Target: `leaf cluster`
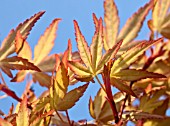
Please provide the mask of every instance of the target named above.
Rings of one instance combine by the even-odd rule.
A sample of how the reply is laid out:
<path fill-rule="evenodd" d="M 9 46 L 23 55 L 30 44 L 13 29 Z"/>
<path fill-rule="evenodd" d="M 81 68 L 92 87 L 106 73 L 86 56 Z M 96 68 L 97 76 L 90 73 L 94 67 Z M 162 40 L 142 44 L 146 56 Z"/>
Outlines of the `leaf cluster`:
<path fill-rule="evenodd" d="M 8 35 L 3 41 L 0 50 L 0 77 L 2 81 L 0 84 L 0 91 L 4 92 L 7 96 L 11 97 L 19 102 L 15 110 L 13 103 L 7 115 L 3 113 L 3 109 L 0 110 L 0 125 L 5 126 L 42 126 L 46 125 L 69 126 L 107 126 L 116 125 L 114 126 L 126 125 L 129 121 L 133 122 L 136 126 L 150 125 L 157 126 L 164 126 L 170 122 L 170 117 L 165 114 L 168 109 L 170 104 L 170 53 L 170 15 L 169 11 L 170 7 L 170 0 L 151 0 L 142 7 L 137 10 L 126 22 L 122 29 L 119 29 L 120 19 L 119 19 L 117 6 L 113 0 L 104 0 L 104 19 L 98 18 L 93 14 L 93 18 L 95 30 L 90 46 L 86 40 L 81 31 L 77 21 L 73 21 L 75 32 L 75 36 L 78 50 L 72 53 L 72 44 L 69 38 L 67 48 L 64 53 L 56 54 L 49 53 L 53 48 L 59 23 L 61 19 L 54 19 L 38 41 L 33 53 L 27 38 L 35 24 L 45 12 L 43 11 L 37 13 L 22 23 L 19 24 L 16 29 L 12 29 Z M 94 120 L 92 121 L 81 120 L 77 122 L 70 120 L 68 109 L 71 109 L 84 94 L 90 83 L 99 84 L 101 87 L 94 98 L 89 97 L 89 113 Z M 25 80 L 26 76 L 30 76 L 27 80 L 26 87 L 21 98 L 16 95 L 15 91 L 9 88 L 4 79 L 4 73 L 11 79 L 11 82 L 21 82 Z M 148 27 L 150 31 L 149 39 L 135 41 L 142 27 L 146 17 L 151 10 L 152 18 L 148 20 Z M 36 82 L 47 89 L 38 99 L 30 86 Z M 67 90 L 69 86 L 76 85 L 79 81 L 86 83 L 71 90 Z M 111 88 L 117 88 L 119 92 L 113 92 Z M 16 75 L 13 75 L 13 70 L 17 70 Z M 150 55 L 146 54 L 150 50 Z"/>

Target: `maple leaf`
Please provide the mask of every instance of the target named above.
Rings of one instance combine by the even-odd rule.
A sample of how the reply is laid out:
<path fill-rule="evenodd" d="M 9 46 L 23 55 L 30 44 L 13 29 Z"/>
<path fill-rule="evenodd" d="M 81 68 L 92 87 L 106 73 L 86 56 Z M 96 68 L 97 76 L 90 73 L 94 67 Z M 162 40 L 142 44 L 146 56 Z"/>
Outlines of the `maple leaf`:
<path fill-rule="evenodd" d="M 100 73 L 101 73 L 102 69 L 107 62 L 111 59 L 114 58 L 122 43 L 122 41 L 121 41 L 111 48 L 112 49 L 107 50 L 105 54 L 103 55 L 102 56 L 103 44 L 103 32 L 102 19 L 97 20 L 93 14 L 95 26 L 96 26 L 96 29 L 93 37 L 91 46 L 89 47 L 85 39 L 80 30 L 77 22 L 75 20 L 74 22 L 75 32 L 77 44 L 80 56 L 83 62 L 84 63 L 82 63 L 78 61 L 70 61 L 69 60 L 68 65 L 73 72 L 75 73 L 76 77 L 77 80 L 84 81 L 93 81 L 93 77 Z"/>
<path fill-rule="evenodd" d="M 153 0 L 149 0 L 151 1 L 149 2 L 142 7 L 136 12 L 128 19 L 123 27 L 118 34 L 119 29 L 119 25 L 120 21 L 118 14 L 118 11 L 115 2 L 112 0 L 105 0 L 104 5 L 104 11 L 105 15 L 104 16 L 105 26 L 104 31 L 105 29 L 104 40 L 104 49 L 107 50 L 109 49 L 118 42 L 123 39 L 123 42 L 122 47 L 126 47 L 127 45 L 127 43 L 131 43 L 131 42 L 138 34 L 146 17 L 149 12 L 153 7 L 154 3 Z"/>
<path fill-rule="evenodd" d="M 14 30 L 13 28 L 8 35 L 4 40 L 2 43 L 0 50 L 0 60 L 4 59 L 5 58 L 11 54 L 15 52 L 15 48 L 14 43 L 17 32 L 20 31 L 21 34 L 24 39 L 26 39 L 29 34 L 29 33 L 34 25 L 37 21 L 37 20 L 46 12 L 42 11 L 38 13 L 33 16 L 29 19 L 28 19 L 22 23 L 18 25 L 16 29 Z"/>
<path fill-rule="evenodd" d="M 55 109 L 57 111 L 67 111 L 65 110 L 69 109 L 75 105 L 75 104 L 83 94 L 87 88 L 88 86 L 88 84 L 83 85 L 68 92 L 67 92 L 69 84 L 69 78 L 67 68 L 65 68 L 65 66 L 63 62 L 63 59 L 61 62 L 58 55 L 56 55 L 56 59 L 60 60 L 57 62 L 56 63 L 56 74 L 55 78 L 52 78 L 53 82 L 51 87 L 50 88 L 50 104 L 54 110 Z"/>
<path fill-rule="evenodd" d="M 23 48 L 21 49 L 18 55 L 21 55 L 22 57 L 26 57 L 31 61 L 40 69 L 43 69 L 40 71 L 42 71 L 41 73 L 29 71 L 19 71 L 15 77 L 10 81 L 14 82 L 16 81 L 18 82 L 23 81 L 27 73 L 31 73 L 33 77 L 34 82 L 38 81 L 42 86 L 49 87 L 51 83 L 50 79 L 51 77 L 47 74 L 44 72 L 49 72 L 53 71 L 56 60 L 54 55 L 48 56 L 51 50 L 54 45 L 54 41 L 56 37 L 56 31 L 58 27 L 58 22 L 59 24 L 60 19 L 57 19 L 53 20 L 49 27 L 45 30 L 44 35 L 41 36 L 39 40 L 37 45 L 35 46 L 34 53 L 34 59 L 32 60 L 30 55 L 29 57 L 27 56 L 28 54 L 25 54 L 24 51 L 27 50 L 29 54 L 30 54 L 31 54 L 31 50 L 30 50 L 28 45 L 24 41 L 23 45 L 24 44 Z M 21 48 L 21 44 L 22 36 L 18 35 L 16 39 L 16 52 L 18 52 L 18 48 L 19 50 Z M 48 47 L 45 45 L 48 44 Z M 42 79 L 43 77 L 43 81 Z"/>

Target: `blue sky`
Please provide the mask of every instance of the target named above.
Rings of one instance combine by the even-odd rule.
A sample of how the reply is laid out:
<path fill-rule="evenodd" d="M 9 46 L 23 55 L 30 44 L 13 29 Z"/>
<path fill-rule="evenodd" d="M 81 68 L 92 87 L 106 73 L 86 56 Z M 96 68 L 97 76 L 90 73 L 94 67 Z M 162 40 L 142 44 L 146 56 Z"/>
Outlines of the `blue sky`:
<path fill-rule="evenodd" d="M 0 2 L 1 6 L 0 17 L 0 42 L 2 42 L 12 28 L 16 28 L 17 25 L 36 13 L 43 10 L 46 12 L 40 20 L 36 24 L 32 31 L 27 40 L 31 46 L 33 51 L 35 45 L 37 42 L 40 36 L 52 21 L 52 20 L 56 18 L 60 18 L 63 20 L 59 23 L 59 27 L 57 33 L 57 37 L 55 42 L 55 46 L 52 51 L 52 53 L 56 53 L 63 52 L 66 48 L 68 39 L 70 38 L 72 42 L 73 47 L 73 51 L 76 51 L 76 43 L 74 33 L 73 20 L 77 20 L 79 24 L 81 30 L 85 37 L 87 42 L 91 43 L 92 37 L 94 33 L 94 27 L 92 17 L 92 13 L 95 13 L 99 18 L 104 16 L 103 4 L 103 0 L 44 0 L 39 1 L 37 0 L 4 0 Z M 94 96 L 99 88 L 98 84 L 90 84 L 84 96 L 69 112 L 71 119 L 78 120 L 83 119 L 92 120 L 88 112 L 88 101 L 90 96 Z M 119 11 L 120 21 L 120 28 L 124 25 L 129 16 L 130 16 L 149 0 L 128 0 L 130 1 L 124 0 L 115 0 Z M 21 95 L 25 86 L 24 83 L 10 83 L 8 78 L 4 75 L 3 76 L 5 77 L 7 84 L 11 89 L 16 91 L 17 95 Z M 13 99 L 8 97 L 0 100 L 0 109 L 7 112 L 12 103 L 17 103 Z M 138 39 L 147 39 L 149 35 L 149 30 L 148 30 L 145 22 L 141 32 L 140 33 Z M 39 95 L 44 89 L 41 89 L 36 83 L 34 86 L 35 93 Z M 4 94 L 0 92 L 0 96 Z M 149 17 L 146 18 L 149 19 Z"/>

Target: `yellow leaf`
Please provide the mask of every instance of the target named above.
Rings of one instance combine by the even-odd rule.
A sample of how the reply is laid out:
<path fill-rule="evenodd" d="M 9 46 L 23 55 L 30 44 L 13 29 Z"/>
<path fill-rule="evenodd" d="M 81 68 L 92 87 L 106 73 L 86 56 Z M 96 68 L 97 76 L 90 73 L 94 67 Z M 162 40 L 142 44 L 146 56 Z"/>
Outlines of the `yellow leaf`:
<path fill-rule="evenodd" d="M 54 41 L 56 37 L 56 31 L 58 27 L 58 22 L 59 24 L 60 19 L 55 19 L 46 30 L 44 34 L 44 35 L 41 36 L 39 40 L 37 45 L 35 46 L 34 53 L 34 62 L 35 64 L 39 64 L 50 52 L 54 45 Z"/>
<path fill-rule="evenodd" d="M 16 120 L 17 126 L 29 126 L 29 115 L 27 105 L 27 100 L 26 96 L 24 96 L 22 101 L 20 105 L 20 107 L 18 113 L 18 117 L 17 115 Z"/>
<path fill-rule="evenodd" d="M 120 20 L 119 19 L 118 12 L 115 2 L 112 0 L 105 0 L 104 5 L 104 13 L 105 11 L 104 19 L 106 26 L 105 32 L 106 34 L 105 33 L 106 40 L 104 44 L 105 50 L 107 50 L 113 47 L 116 43 L 117 36 L 119 28 L 119 24 Z"/>

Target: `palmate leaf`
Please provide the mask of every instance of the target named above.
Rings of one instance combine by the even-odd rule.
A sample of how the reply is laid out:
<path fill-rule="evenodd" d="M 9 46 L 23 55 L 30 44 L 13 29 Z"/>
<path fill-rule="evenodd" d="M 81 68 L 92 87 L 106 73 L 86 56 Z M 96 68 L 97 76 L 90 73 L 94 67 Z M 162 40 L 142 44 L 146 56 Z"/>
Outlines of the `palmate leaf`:
<path fill-rule="evenodd" d="M 104 44 L 105 50 L 111 49 L 109 48 L 112 47 L 116 44 L 117 36 L 119 28 L 120 18 L 119 20 L 118 12 L 115 2 L 112 0 L 105 0 L 104 5 L 104 13 L 105 11 L 104 19 L 106 27 L 105 30 L 105 34 L 106 32 L 105 36 L 106 38 L 104 39 L 107 39 L 103 42 L 105 42 Z"/>
<path fill-rule="evenodd" d="M 170 124 L 170 118 L 168 117 L 165 118 L 160 120 L 160 119 L 155 120 L 157 119 L 147 121 L 142 125 L 147 126 L 167 126 L 167 124 Z"/>
<path fill-rule="evenodd" d="M 106 52 L 102 57 L 103 41 L 103 31 L 102 20 L 100 17 L 99 21 L 95 16 L 95 14 L 93 14 L 94 21 L 96 29 L 95 32 L 90 49 L 89 48 L 86 41 L 85 41 L 84 37 L 81 33 L 78 26 L 77 22 L 74 22 L 75 26 L 77 41 L 77 43 L 81 59 L 82 59 L 85 64 L 83 64 L 77 61 L 70 61 L 69 60 L 68 65 L 73 72 L 75 73 L 77 80 L 84 81 L 91 81 L 93 78 L 95 76 L 100 73 L 101 73 L 103 67 L 110 59 L 114 58 L 120 47 L 122 43 L 122 41 L 119 42 L 114 46 L 110 49 L 106 51 Z"/>
<path fill-rule="evenodd" d="M 34 56 L 33 63 L 36 64 L 39 69 L 41 69 L 42 72 L 52 72 L 54 68 L 56 62 L 55 55 L 49 56 L 48 55 L 54 45 L 54 40 L 56 37 L 56 32 L 60 19 L 56 19 L 54 20 L 53 20 L 49 27 L 45 30 L 44 35 L 41 36 L 38 42 L 38 43 L 35 48 L 34 52 Z M 22 72 L 22 75 L 26 75 L 28 72 L 32 74 L 34 82 L 38 81 L 42 87 L 43 86 L 49 87 L 51 83 L 51 79 L 49 75 L 45 73 L 38 73 L 27 71 L 24 72 L 26 73 Z M 24 80 L 25 76 L 20 77 L 21 74 L 19 73 L 10 81 L 15 81 L 19 82 Z M 26 57 L 25 56 L 22 52 L 24 51 L 22 47 L 20 53 L 22 53 L 22 57 Z M 29 50 L 29 48 L 27 47 L 28 49 L 26 50 Z M 30 58 L 29 60 L 31 60 Z M 25 46 L 25 43 L 24 44 Z"/>
<path fill-rule="evenodd" d="M 151 1 L 145 5 L 146 6 L 140 8 L 137 12 L 132 15 L 133 16 L 129 18 L 124 26 L 121 30 L 119 34 L 117 39 L 118 41 L 123 39 L 124 42 L 123 43 L 124 46 L 125 44 L 132 41 L 138 34 L 138 33 L 140 30 L 147 15 L 150 9 L 152 9 L 153 5 L 154 5 L 154 1 L 153 0 L 149 0 Z"/>
<path fill-rule="evenodd" d="M 117 73 L 112 74 L 109 76 L 114 77 L 122 80 L 129 81 L 135 81 L 147 78 L 165 78 L 167 77 L 161 74 L 150 72 L 142 70 L 128 69 L 125 70 L 122 70 Z"/>
<path fill-rule="evenodd" d="M 115 73 L 119 72 L 120 70 L 128 68 L 131 64 L 137 60 L 139 56 L 140 56 L 148 49 L 155 44 L 162 41 L 163 39 L 164 38 L 159 38 L 159 39 L 151 41 L 144 41 L 138 44 L 127 51 L 123 54 L 117 59 L 116 60 L 113 65 L 111 69 L 111 75 L 113 75 Z"/>
<path fill-rule="evenodd" d="M 18 114 L 16 118 L 16 122 L 18 126 L 29 126 L 29 115 L 27 105 L 27 100 L 26 96 L 24 96 L 22 102 L 21 102 Z"/>
<path fill-rule="evenodd" d="M 14 31 L 14 29 L 10 31 L 9 35 L 6 37 L 2 43 L 0 51 L 0 60 L 4 59 L 5 58 L 9 55 L 15 52 L 15 48 L 14 43 L 15 37 L 18 31 L 20 31 L 21 34 L 24 39 L 26 39 L 29 34 L 29 33 L 34 25 L 37 21 L 37 20 L 46 12 L 42 11 L 38 13 L 33 16 L 29 19 L 28 19 L 22 23 L 18 25 L 18 26 Z"/>

